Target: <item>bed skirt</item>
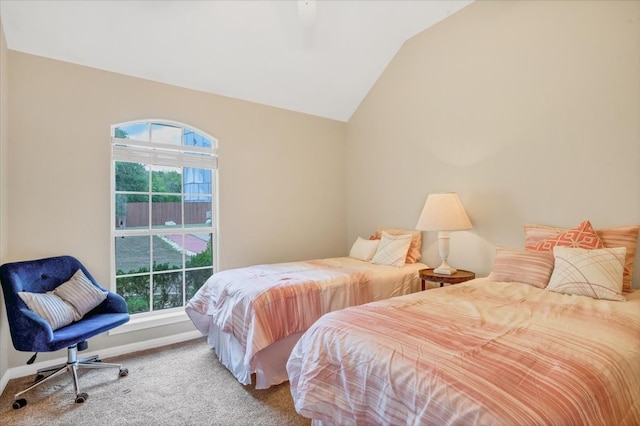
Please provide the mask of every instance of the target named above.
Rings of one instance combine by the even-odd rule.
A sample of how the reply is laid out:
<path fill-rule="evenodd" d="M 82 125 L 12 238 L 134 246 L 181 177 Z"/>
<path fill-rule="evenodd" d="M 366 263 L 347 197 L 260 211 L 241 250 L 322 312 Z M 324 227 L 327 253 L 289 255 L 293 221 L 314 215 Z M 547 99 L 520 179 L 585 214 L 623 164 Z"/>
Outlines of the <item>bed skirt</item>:
<path fill-rule="evenodd" d="M 211 318 L 189 309 L 188 314 L 198 330 L 208 330 L 208 333 L 203 333 L 207 338 L 208 344 L 214 349 L 219 360 L 234 376 L 242 385 L 248 385 L 252 383 L 252 374 L 255 374 L 255 389 L 266 389 L 272 386 L 280 384 L 289 380 L 286 368 L 286 363 L 293 348 L 304 332 L 300 332 L 290 335 L 283 339 L 277 341 L 255 354 L 252 365 L 246 366 L 243 361 L 245 357 L 244 350 L 238 340 L 231 334 L 222 331 L 212 322 Z"/>

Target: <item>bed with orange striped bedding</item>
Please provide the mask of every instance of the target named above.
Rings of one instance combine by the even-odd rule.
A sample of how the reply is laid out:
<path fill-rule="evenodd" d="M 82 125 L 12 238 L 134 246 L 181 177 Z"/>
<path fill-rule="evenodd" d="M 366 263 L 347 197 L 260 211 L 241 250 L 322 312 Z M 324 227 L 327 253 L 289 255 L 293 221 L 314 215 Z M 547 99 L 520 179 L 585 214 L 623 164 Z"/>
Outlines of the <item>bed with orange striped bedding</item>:
<path fill-rule="evenodd" d="M 215 349 L 219 359 L 242 384 L 250 384 L 254 373 L 256 389 L 263 389 L 287 381 L 286 362 L 293 346 L 302 333 L 325 313 L 351 306 L 411 293 L 420 290 L 418 270 L 428 267 L 421 263 L 413 263 L 398 267 L 377 264 L 346 257 L 283 263 L 259 265 L 222 271 L 211 276 L 188 303 L 185 310 L 197 329 L 208 338 L 208 343 Z"/>
<path fill-rule="evenodd" d="M 320 425 L 374 424 L 401 425 L 640 425 L 640 290 L 625 294 L 626 301 L 618 302 L 561 294 L 520 283 L 507 283 L 477 279 L 469 282 L 351 308 L 325 315 L 304 334 L 293 349 L 287 365 L 296 411 Z"/>

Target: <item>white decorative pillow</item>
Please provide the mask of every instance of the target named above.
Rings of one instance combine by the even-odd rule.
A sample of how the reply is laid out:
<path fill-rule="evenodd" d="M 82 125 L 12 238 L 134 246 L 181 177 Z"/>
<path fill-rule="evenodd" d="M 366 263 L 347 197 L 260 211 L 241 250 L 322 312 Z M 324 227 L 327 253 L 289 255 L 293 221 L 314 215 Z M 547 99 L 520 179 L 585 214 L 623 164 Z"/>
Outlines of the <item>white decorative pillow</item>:
<path fill-rule="evenodd" d="M 78 269 L 74 275 L 70 279 L 53 290 L 53 293 L 71 305 L 75 309 L 76 313 L 75 320 L 80 320 L 86 314 L 105 300 L 108 293 L 95 286 L 86 276 L 81 269 Z"/>
<path fill-rule="evenodd" d="M 353 258 L 365 261 L 370 261 L 373 257 L 379 245 L 380 240 L 369 240 L 359 237 L 358 237 L 351 249 L 349 256 Z"/>
<path fill-rule="evenodd" d="M 553 291 L 566 294 L 581 295 L 599 299 L 618 301 L 626 300 L 622 295 L 623 276 L 626 248 L 624 247 L 593 249 L 570 248 L 557 246 L 553 249 L 555 264 L 547 289 Z"/>
<path fill-rule="evenodd" d="M 372 263 L 377 264 L 393 266 L 405 266 L 406 258 L 412 239 L 412 234 L 392 235 L 384 231 L 381 234 L 381 238 L 376 252 L 371 261 Z"/>
<path fill-rule="evenodd" d="M 384 227 L 379 227 L 376 231 L 375 236 L 371 236 L 376 239 L 381 239 L 381 235 L 383 231 L 391 235 L 410 234 L 412 235 L 411 243 L 407 253 L 407 257 L 405 262 L 409 264 L 418 262 L 422 257 L 421 250 L 422 232 L 414 229 L 409 230 L 409 229 L 396 228 Z"/>
<path fill-rule="evenodd" d="M 19 297 L 25 302 L 29 309 L 47 321 L 53 330 L 63 327 L 73 322 L 76 314 L 73 308 L 63 300 L 57 296 L 53 292 L 41 293 L 18 292 Z"/>

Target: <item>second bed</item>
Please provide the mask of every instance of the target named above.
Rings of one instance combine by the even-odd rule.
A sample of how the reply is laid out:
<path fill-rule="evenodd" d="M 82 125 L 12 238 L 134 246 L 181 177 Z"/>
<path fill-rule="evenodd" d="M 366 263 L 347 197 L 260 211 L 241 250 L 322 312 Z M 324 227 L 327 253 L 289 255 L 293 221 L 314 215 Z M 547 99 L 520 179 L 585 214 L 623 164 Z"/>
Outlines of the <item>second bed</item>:
<path fill-rule="evenodd" d="M 352 249 L 350 257 L 342 257 L 273 264 L 257 265 L 218 272 L 208 279 L 186 306 L 187 313 L 198 330 L 207 337 L 209 345 L 214 348 L 221 363 L 243 384 L 250 384 L 255 373 L 255 389 L 263 389 L 288 381 L 286 362 L 293 347 L 303 333 L 325 313 L 361 304 L 416 292 L 420 289 L 419 271 L 428 267 L 416 261 L 420 258 L 421 234 L 417 231 L 404 231 L 385 228 L 378 230 L 379 246 L 375 252 L 371 250 L 372 259 L 356 247 L 362 248 L 371 244 L 359 238 Z M 401 261 L 394 264 L 392 246 L 400 244 L 401 236 L 410 236 Z M 385 243 L 388 247 L 386 253 L 380 253 Z"/>

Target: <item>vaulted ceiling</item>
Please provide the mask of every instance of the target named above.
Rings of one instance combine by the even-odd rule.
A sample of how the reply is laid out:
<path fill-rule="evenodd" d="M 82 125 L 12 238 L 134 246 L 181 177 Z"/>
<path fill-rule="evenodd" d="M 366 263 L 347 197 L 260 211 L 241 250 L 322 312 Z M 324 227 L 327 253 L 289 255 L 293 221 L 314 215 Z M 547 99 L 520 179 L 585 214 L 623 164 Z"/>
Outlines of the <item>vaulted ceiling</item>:
<path fill-rule="evenodd" d="M 183 87 L 342 121 L 347 121 L 405 41 L 471 3 L 474 0 L 356 0 L 204 1 L 168 0 L 156 1 L 84 0 L 64 1 L 48 0 L 40 1 L 0 0 L 0 15 L 9 49 Z"/>

